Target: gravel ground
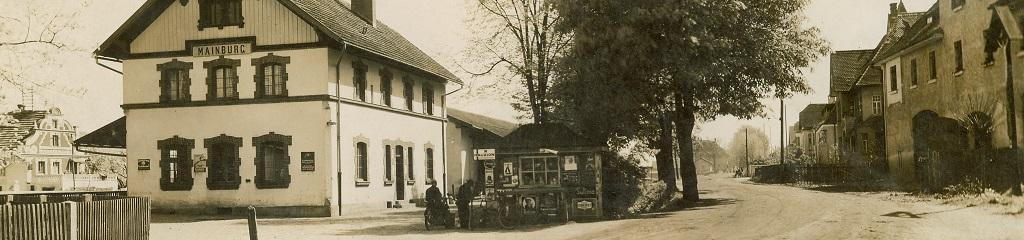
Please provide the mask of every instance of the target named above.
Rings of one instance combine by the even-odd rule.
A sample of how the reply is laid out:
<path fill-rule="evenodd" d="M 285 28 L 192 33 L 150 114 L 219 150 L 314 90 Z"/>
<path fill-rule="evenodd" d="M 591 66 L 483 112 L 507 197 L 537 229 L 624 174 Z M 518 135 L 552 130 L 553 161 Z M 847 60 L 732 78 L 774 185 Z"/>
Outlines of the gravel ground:
<path fill-rule="evenodd" d="M 988 207 L 979 207 L 897 197 L 892 193 L 834 193 L 809 190 L 787 186 L 754 184 L 744 179 L 736 179 L 723 175 L 700 178 L 703 201 L 679 212 L 645 215 L 634 219 L 521 227 L 513 230 L 442 230 L 428 231 L 423 228 L 421 210 L 411 209 L 367 215 L 331 218 L 281 219 L 260 219 L 260 239 L 546 239 L 838 239 L 1024 239 L 1024 217 L 1020 214 L 1006 214 Z M 151 229 L 152 239 L 247 239 L 247 228 L 245 220 L 190 219 L 171 216 L 155 216 Z"/>

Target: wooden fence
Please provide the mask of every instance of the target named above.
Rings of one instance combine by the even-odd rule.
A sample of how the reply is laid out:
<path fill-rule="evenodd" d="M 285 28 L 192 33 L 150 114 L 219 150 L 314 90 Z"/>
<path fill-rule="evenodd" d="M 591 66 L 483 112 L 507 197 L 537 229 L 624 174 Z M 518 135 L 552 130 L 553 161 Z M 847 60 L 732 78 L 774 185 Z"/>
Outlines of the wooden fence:
<path fill-rule="evenodd" d="M 37 240 L 118 239 L 144 240 L 149 238 L 150 204 L 148 197 L 123 197 L 119 196 L 101 197 L 94 201 L 91 196 L 82 196 L 82 202 L 67 201 L 52 203 L 20 204 L 8 204 L 0 205 L 0 239 L 9 240 Z M 98 200 L 113 197 L 118 199 Z"/>

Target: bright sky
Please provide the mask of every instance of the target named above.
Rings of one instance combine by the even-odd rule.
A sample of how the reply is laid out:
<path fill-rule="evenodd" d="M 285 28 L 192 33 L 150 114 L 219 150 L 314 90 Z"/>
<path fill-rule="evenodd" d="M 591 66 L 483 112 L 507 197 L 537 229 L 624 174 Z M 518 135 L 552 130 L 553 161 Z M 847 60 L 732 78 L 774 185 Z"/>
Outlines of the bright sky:
<path fill-rule="evenodd" d="M 121 76 L 96 65 L 89 54 L 142 4 L 143 0 L 97 0 L 69 1 L 2 0 L 0 4 L 0 16 L 20 16 L 28 9 L 81 9 L 77 18 L 80 27 L 66 33 L 66 38 L 83 50 L 59 57 L 59 66 L 37 76 L 55 78 L 59 89 L 85 90 L 72 95 L 64 94 L 69 91 L 37 90 L 37 106 L 58 106 L 84 132 L 91 131 L 124 115 L 119 106 L 122 102 Z M 467 43 L 466 6 L 476 0 L 378 0 L 378 11 L 381 21 L 389 25 L 465 80 L 471 80 L 458 66 L 458 59 Z M 873 48 L 884 33 L 888 11 L 888 4 L 897 0 L 813 0 L 807 11 L 807 25 L 820 28 L 833 51 Z M 771 136 L 773 146 L 779 144 L 778 100 L 770 100 L 767 119 L 739 120 L 728 116 L 702 125 L 698 135 L 704 138 L 717 139 L 725 147 L 731 139 L 734 131 L 745 124 L 764 129 Z M 507 104 L 508 98 L 494 95 L 468 96 L 459 91 L 448 98 L 449 106 L 513 121 L 520 115 Z M 794 123 L 800 110 L 811 102 L 826 102 L 828 87 L 828 56 L 819 60 L 806 75 L 814 92 L 786 100 L 786 124 Z M 0 111 L 10 111 L 21 102 L 20 93 L 8 85 L 0 84 L 0 94 L 7 98 L 0 98 Z M 935 0 L 905 0 L 909 11 L 925 11 Z M 459 85 L 449 85 L 449 91 L 457 89 Z"/>

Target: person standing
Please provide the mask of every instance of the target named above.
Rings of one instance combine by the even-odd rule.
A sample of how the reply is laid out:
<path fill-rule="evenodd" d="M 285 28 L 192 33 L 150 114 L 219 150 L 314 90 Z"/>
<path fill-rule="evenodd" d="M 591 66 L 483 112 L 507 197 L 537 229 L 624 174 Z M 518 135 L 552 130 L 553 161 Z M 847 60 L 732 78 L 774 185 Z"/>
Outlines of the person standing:
<path fill-rule="evenodd" d="M 460 228 L 467 228 L 469 223 L 469 219 L 470 213 L 469 204 L 475 196 L 474 184 L 474 180 L 469 180 L 461 186 L 458 191 L 457 207 L 459 216 Z"/>

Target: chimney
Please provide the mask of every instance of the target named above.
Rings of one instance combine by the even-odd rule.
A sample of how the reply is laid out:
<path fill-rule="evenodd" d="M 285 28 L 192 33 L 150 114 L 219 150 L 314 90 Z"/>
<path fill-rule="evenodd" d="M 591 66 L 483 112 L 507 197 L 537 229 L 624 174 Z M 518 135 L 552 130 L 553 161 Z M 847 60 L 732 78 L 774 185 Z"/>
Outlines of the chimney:
<path fill-rule="evenodd" d="M 351 0 L 351 9 L 360 17 L 365 21 L 371 25 L 375 26 L 376 7 L 375 6 L 374 0 Z"/>
<path fill-rule="evenodd" d="M 26 110 L 26 106 L 22 104 L 18 104 L 17 107 L 19 111 L 20 112 L 24 112 Z"/>
<path fill-rule="evenodd" d="M 890 10 L 890 14 L 889 12 L 890 17 L 891 17 L 895 16 L 898 12 L 898 3 L 891 3 L 889 4 Z"/>

